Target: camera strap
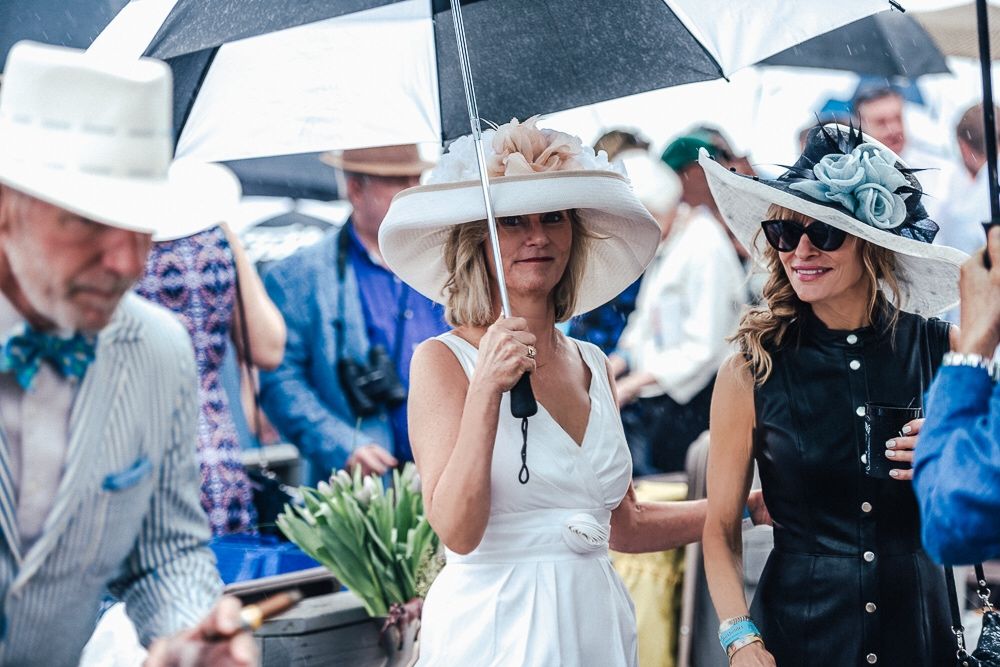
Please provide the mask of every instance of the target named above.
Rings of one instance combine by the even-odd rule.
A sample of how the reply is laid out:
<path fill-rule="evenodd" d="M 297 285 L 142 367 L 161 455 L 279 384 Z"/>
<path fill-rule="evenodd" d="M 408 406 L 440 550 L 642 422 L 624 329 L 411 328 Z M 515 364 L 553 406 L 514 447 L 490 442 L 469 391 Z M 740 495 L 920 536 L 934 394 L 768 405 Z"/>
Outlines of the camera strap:
<path fill-rule="evenodd" d="M 338 232 L 337 240 L 336 269 L 338 289 L 338 312 L 334 323 L 336 343 L 335 347 L 336 363 L 340 362 L 344 355 L 344 339 L 346 335 L 345 310 L 344 304 L 347 256 L 351 222 L 347 221 Z"/>

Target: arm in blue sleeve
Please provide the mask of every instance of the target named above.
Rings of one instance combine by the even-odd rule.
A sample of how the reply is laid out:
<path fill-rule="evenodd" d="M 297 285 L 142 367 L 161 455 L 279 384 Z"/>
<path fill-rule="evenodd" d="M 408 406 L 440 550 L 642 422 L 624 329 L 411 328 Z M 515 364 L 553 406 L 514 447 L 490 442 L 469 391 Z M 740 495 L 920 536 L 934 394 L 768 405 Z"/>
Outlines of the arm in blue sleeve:
<path fill-rule="evenodd" d="M 308 366 L 310 358 L 307 305 L 300 295 L 288 294 L 280 278 L 272 272 L 265 277 L 265 286 L 269 295 L 282 312 L 287 325 L 287 340 L 282 364 L 273 371 L 261 373 L 261 404 L 271 422 L 287 438 L 299 447 L 303 454 L 329 470 L 343 468 L 350 454 L 350 444 L 354 436 L 355 425 L 343 420 L 327 408 L 308 379 Z"/>
<path fill-rule="evenodd" d="M 948 564 L 976 563 L 1000 555 L 1000 389 L 984 370 L 967 367 L 943 367 L 931 387 L 927 403 L 930 408 L 918 442 L 914 465 L 914 487 L 921 507 L 923 544 L 936 561 Z"/>

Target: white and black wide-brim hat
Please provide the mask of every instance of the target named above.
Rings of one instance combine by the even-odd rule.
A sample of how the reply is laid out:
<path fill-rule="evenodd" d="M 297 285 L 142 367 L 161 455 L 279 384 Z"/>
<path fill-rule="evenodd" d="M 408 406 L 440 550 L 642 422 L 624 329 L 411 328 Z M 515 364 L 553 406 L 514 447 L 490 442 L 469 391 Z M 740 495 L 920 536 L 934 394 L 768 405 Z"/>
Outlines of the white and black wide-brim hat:
<path fill-rule="evenodd" d="M 596 155 L 577 138 L 556 131 L 535 129 L 533 118 L 520 124 L 515 121 L 483 133 L 495 215 L 501 217 L 575 209 L 582 225 L 596 238 L 590 239 L 574 315 L 584 313 L 610 301 L 641 275 L 658 247 L 660 227 L 632 191 L 627 177 L 614 171 L 603 152 Z M 430 183 L 405 190 L 395 197 L 379 231 L 379 248 L 388 267 L 405 282 L 435 302 L 447 303 L 445 284 L 448 278 L 444 250 L 449 233 L 457 225 L 485 220 L 487 216 L 478 172 L 475 148 L 470 136 L 455 141 L 432 174 Z"/>
<path fill-rule="evenodd" d="M 960 266 L 967 256 L 957 249 L 931 244 L 939 226 L 928 218 L 921 201 L 922 191 L 915 173 L 920 171 L 907 165 L 891 150 L 857 130 L 836 124 L 815 128 L 809 133 L 804 151 L 796 163 L 777 179 L 769 180 L 746 176 L 730 171 L 702 151 L 699 161 L 704 170 L 715 201 L 727 224 L 742 244 L 759 260 L 768 244 L 760 229 L 769 207 L 776 204 L 827 224 L 894 252 L 897 260 L 896 276 L 901 293 L 888 295 L 899 308 L 926 316 L 936 315 L 955 305 L 959 299 L 958 285 Z"/>
<path fill-rule="evenodd" d="M 171 72 L 166 64 L 152 59 L 113 61 L 73 49 L 20 41 L 9 51 L 0 97 L 0 183 L 41 200 L 100 223 L 153 235 L 155 240 L 179 239 L 223 222 L 240 199 L 240 184 L 227 168 L 183 159 L 173 161 Z"/>

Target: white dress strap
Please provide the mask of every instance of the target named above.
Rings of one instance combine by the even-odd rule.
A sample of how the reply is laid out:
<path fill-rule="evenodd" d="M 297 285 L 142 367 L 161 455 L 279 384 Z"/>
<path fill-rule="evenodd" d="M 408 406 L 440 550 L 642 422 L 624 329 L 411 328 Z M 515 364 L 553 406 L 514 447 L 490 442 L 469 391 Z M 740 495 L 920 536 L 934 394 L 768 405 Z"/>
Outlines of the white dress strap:
<path fill-rule="evenodd" d="M 614 399 L 611 389 L 607 371 L 607 358 L 603 351 L 597 346 L 592 343 L 573 338 L 572 340 L 576 343 L 585 362 L 593 373 L 600 376 L 595 378 L 595 387 L 600 389 L 602 396 L 613 401 Z"/>
<path fill-rule="evenodd" d="M 436 336 L 435 339 L 445 344 L 452 352 L 458 360 L 466 373 L 467 377 L 471 379 L 475 369 L 478 356 L 478 349 L 452 331 Z"/>

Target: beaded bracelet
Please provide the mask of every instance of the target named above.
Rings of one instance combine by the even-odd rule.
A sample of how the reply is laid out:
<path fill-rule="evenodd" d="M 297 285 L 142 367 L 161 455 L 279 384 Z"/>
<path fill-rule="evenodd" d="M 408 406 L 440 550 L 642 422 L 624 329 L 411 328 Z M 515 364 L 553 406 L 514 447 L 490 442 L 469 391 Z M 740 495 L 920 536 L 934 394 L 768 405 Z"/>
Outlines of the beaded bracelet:
<path fill-rule="evenodd" d="M 760 637 L 760 632 L 752 620 L 747 618 L 739 620 L 729 619 L 734 622 L 730 622 L 724 629 L 720 627 L 719 636 L 719 640 L 723 649 L 727 651 L 733 643 L 745 637 L 755 636 Z"/>
<path fill-rule="evenodd" d="M 733 617 L 723 620 L 720 624 L 719 629 L 719 633 L 724 632 L 737 623 L 743 621 L 752 621 L 752 618 L 748 615 L 742 615 Z"/>

